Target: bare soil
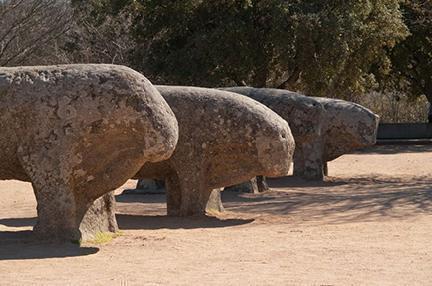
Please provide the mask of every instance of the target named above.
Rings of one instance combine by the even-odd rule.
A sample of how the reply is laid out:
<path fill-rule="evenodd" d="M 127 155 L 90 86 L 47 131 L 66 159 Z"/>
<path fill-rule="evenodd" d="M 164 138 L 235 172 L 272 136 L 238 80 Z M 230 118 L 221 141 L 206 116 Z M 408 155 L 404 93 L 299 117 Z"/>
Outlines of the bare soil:
<path fill-rule="evenodd" d="M 178 218 L 166 217 L 165 198 L 161 195 L 118 195 L 118 220 L 123 235 L 105 244 L 86 243 L 82 246 L 41 244 L 33 240 L 31 230 L 36 220 L 36 204 L 30 184 L 13 181 L 0 181 L 0 285 L 432 285 L 432 176 L 432 146 L 391 146 L 375 148 L 340 158 L 329 164 L 330 177 L 323 183 L 312 183 L 290 178 L 271 180 L 272 191 L 261 195 L 224 193 L 223 197 L 226 213 L 210 218 Z M 134 187 L 135 181 L 130 181 L 116 192 L 119 194 L 125 188 Z"/>

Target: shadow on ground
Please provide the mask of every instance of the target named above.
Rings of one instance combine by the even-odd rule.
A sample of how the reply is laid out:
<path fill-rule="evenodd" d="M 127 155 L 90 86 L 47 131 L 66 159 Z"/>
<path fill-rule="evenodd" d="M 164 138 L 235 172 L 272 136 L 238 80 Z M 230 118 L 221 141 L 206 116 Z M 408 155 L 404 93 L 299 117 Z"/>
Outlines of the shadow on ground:
<path fill-rule="evenodd" d="M 98 252 L 98 248 L 88 247 L 79 247 L 78 245 L 68 244 L 54 245 L 56 244 L 38 244 L 31 231 L 0 231 L 0 260 L 42 259 L 53 258 L 83 256 L 94 254 Z M 139 215 L 117 214 L 119 228 L 123 230 L 140 229 L 156 230 L 157 229 L 185 229 L 208 228 L 218 228 L 242 225 L 253 222 L 253 219 L 220 219 L 213 217 L 201 217 L 179 218 L 164 216 L 145 216 Z M 27 227 L 35 224 L 37 218 L 9 218 L 7 219 L 0 219 L 0 224 L 10 227 Z"/>
<path fill-rule="evenodd" d="M 122 203 L 136 202 L 155 203 L 161 203 L 161 201 L 166 201 L 166 197 L 164 193 L 133 193 L 127 194 L 121 193 L 123 194 L 116 195 L 116 201 Z"/>
<path fill-rule="evenodd" d="M 323 182 L 310 182 L 292 177 L 277 179 L 270 179 L 269 183 L 274 191 L 256 195 L 232 192 L 222 192 L 222 199 L 226 210 L 236 213 L 248 214 L 247 218 L 252 218 L 264 215 L 269 215 L 285 217 L 289 216 L 290 220 L 309 221 L 314 221 L 322 223 L 346 223 L 358 221 L 375 221 L 387 219 L 407 219 L 419 214 L 432 213 L 432 179 L 425 177 L 411 177 L 403 178 L 395 177 L 367 176 L 354 178 L 341 178 L 331 177 Z M 215 220 L 203 221 L 184 218 L 165 217 L 166 210 L 165 195 L 127 195 L 122 197 L 118 208 L 123 214 L 118 216 L 119 223 L 126 229 L 192 228 L 205 227 L 222 227 L 244 223 L 240 221 L 227 222 Z"/>
<path fill-rule="evenodd" d="M 33 226 L 36 224 L 37 220 L 36 216 L 31 218 L 10 218 L 0 219 L 0 225 L 4 225 L 8 227 L 22 227 Z M 1 235 L 1 231 L 0 233 Z"/>
<path fill-rule="evenodd" d="M 432 213 L 432 179 L 423 177 L 405 179 L 401 178 L 385 178 L 368 176 L 349 179 L 332 178 L 327 182 L 303 185 L 296 179 L 285 178 L 280 180 L 273 180 L 269 182 L 270 186 L 280 188 L 274 191 L 257 195 L 226 193 L 223 197 L 225 207 L 231 211 L 238 212 L 284 216 L 288 215 L 293 219 L 298 218 L 303 221 L 319 221 L 325 223 L 344 223 L 358 221 L 375 221 L 390 218 L 404 219 L 419 214 Z M 261 200 L 250 200 L 256 196 Z"/>
<path fill-rule="evenodd" d="M 305 180 L 298 177 L 292 176 L 286 176 L 288 177 L 274 178 L 267 178 L 267 182 L 271 188 L 281 188 L 300 187 L 304 188 L 305 187 L 317 187 L 328 188 L 332 187 L 345 185 L 350 183 L 341 179 L 334 179 L 330 177 L 325 179 L 324 181 L 315 181 Z"/>
<path fill-rule="evenodd" d="M 0 231 L 0 261 L 5 260 L 41 259 L 57 258 L 70 257 L 85 256 L 97 253 L 100 249 L 93 247 L 81 247 L 78 245 L 70 243 L 62 244 L 38 243 L 34 237 L 32 231 Z"/>
<path fill-rule="evenodd" d="M 121 229 L 125 230 L 128 229 L 145 229 L 149 230 L 166 229 L 186 229 L 209 228 L 218 228 L 229 227 L 247 224 L 253 222 L 253 219 L 220 219 L 213 217 L 193 217 L 189 218 L 162 216 L 146 216 L 136 215 L 118 214 L 116 215 L 120 230 Z"/>
<path fill-rule="evenodd" d="M 394 177 L 369 176 L 352 178 L 329 178 L 326 182 L 316 183 L 311 183 L 292 178 L 286 178 L 269 181 L 270 186 L 278 189 L 258 195 L 232 192 L 223 192 L 222 197 L 225 208 L 230 212 L 228 216 L 224 215 L 220 218 L 212 217 L 200 217 L 182 218 L 166 216 L 165 195 L 151 195 L 147 196 L 137 195 L 116 196 L 119 201 L 117 218 L 120 228 L 125 230 L 142 229 L 152 230 L 161 229 L 178 229 L 219 228 L 237 226 L 252 223 L 254 219 L 270 216 L 276 216 L 288 223 L 295 223 L 316 222 L 322 224 L 337 224 L 364 221 L 380 221 L 390 219 L 408 219 L 420 214 L 432 214 L 432 179 L 425 177 L 408 177 L 404 178 Z M 20 259 L 45 258 L 88 255 L 97 252 L 97 249 L 85 249 L 69 246 L 65 249 L 47 246 L 35 246 L 31 231 L 8 231 L 0 231 L 0 259 Z M 0 220 L 0 225 L 15 228 L 34 226 L 37 218 L 5 218 Z"/>

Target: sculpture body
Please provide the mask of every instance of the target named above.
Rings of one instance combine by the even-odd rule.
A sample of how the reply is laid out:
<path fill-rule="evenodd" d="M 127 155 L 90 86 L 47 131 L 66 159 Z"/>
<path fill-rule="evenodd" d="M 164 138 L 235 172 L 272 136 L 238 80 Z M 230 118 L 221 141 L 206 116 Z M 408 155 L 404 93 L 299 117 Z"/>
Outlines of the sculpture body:
<path fill-rule="evenodd" d="M 179 123 L 179 140 L 176 150 L 171 158 L 163 162 L 146 164 L 135 177 L 142 178 L 164 179 L 167 193 L 168 214 L 186 216 L 221 210 L 219 192 L 212 190 L 218 188 L 243 182 L 257 175 L 282 176 L 288 173 L 294 150 L 294 141 L 289 127 L 286 121 L 269 109 L 257 102 L 244 97 L 240 97 L 233 93 L 211 89 L 189 87 L 157 86 L 157 88 L 173 110 Z"/>
<path fill-rule="evenodd" d="M 294 174 L 309 180 L 323 180 L 322 163 L 322 135 L 321 133 L 325 111 L 323 105 L 315 99 L 296 93 L 285 90 L 265 88 L 236 87 L 222 89 L 244 95 L 265 105 L 274 111 L 288 122 L 292 131 L 296 144 L 296 149 L 294 155 Z"/>
<path fill-rule="evenodd" d="M 34 230 L 41 237 L 51 239 L 66 239 L 77 240 L 89 237 L 96 231 L 114 231 L 117 226 L 112 208 L 113 202 L 110 196 L 99 198 L 120 186 L 137 172 L 145 162 L 165 160 L 173 153 L 178 137 L 178 129 L 176 120 L 170 108 L 157 91 L 145 77 L 126 67 L 110 65 L 65 65 L 55 66 L 0 68 L 0 179 L 14 179 L 31 182 L 37 199 L 38 222 Z"/>
<path fill-rule="evenodd" d="M 379 117 L 366 108 L 354 103 L 337 99 L 310 97 L 285 90 L 262 88 L 239 87 L 221 89 L 244 95 L 265 105 L 283 117 L 289 124 L 296 142 L 296 148 L 294 156 L 294 174 L 308 180 L 322 180 L 327 173 L 327 162 L 357 149 L 375 144 L 377 128 Z"/>

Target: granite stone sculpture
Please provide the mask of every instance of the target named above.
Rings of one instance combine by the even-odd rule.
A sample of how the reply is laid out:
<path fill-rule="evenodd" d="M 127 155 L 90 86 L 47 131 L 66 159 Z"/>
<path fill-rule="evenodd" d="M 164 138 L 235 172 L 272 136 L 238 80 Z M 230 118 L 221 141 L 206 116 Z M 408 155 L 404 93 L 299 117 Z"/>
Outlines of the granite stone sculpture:
<path fill-rule="evenodd" d="M 289 124 L 296 142 L 296 148 L 294 156 L 294 174 L 308 180 L 322 180 L 327 173 L 327 162 L 357 149 L 375 144 L 377 128 L 379 117 L 366 108 L 354 103 L 336 99 L 309 97 L 285 90 L 262 88 L 239 87 L 221 89 L 244 95 L 262 103 L 283 117 Z M 264 187 L 257 186 L 261 191 Z M 257 184 L 260 185 L 260 179 Z"/>
<path fill-rule="evenodd" d="M 322 163 L 322 150 L 321 133 L 324 115 L 325 111 L 322 104 L 316 100 L 287 90 L 264 88 L 238 87 L 221 89 L 244 95 L 265 105 L 277 113 L 289 123 L 293 135 L 296 143 L 296 147 L 294 155 L 294 174 L 298 175 L 309 180 L 323 180 Z"/>
<path fill-rule="evenodd" d="M 325 111 L 324 123 L 322 127 L 323 161 L 323 168 L 325 175 L 328 175 L 327 162 L 331 161 L 343 155 L 354 151 L 355 150 L 376 144 L 377 131 L 380 117 L 368 109 L 356 103 L 335 99 L 314 97 L 314 99 L 321 103 L 324 107 Z"/>
<path fill-rule="evenodd" d="M 134 175 L 147 162 L 155 162 L 169 158 L 173 152 L 178 138 L 178 127 L 174 114 L 160 94 L 144 76 L 126 67 L 110 65 L 64 65 L 54 66 L 0 68 L 0 179 L 13 179 L 31 182 L 36 196 L 38 219 L 34 231 L 39 237 L 47 239 L 76 240 L 89 238 L 97 231 L 115 231 L 117 227 L 113 207 L 113 196 L 108 193 L 117 188 Z"/>
<path fill-rule="evenodd" d="M 222 210 L 220 195 L 218 188 L 243 182 L 252 178 L 257 175 L 282 176 L 288 173 L 294 150 L 294 141 L 289 127 L 286 121 L 265 106 L 255 101 L 229 92 L 203 88 L 171 86 L 156 86 L 174 112 L 179 123 L 179 140 L 175 151 L 170 159 L 157 163 L 148 163 L 137 173 L 136 178 L 164 179 L 166 187 L 168 215 L 184 216 L 204 214 L 210 212 Z"/>

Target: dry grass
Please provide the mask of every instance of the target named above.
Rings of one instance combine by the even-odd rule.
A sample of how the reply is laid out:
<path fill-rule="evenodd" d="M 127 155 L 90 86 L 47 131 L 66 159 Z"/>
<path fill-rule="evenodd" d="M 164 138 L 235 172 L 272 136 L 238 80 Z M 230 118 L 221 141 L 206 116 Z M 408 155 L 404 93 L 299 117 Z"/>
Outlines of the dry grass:
<path fill-rule="evenodd" d="M 381 117 L 381 123 L 408 123 L 427 122 L 428 104 L 426 97 L 421 97 L 414 100 L 411 100 L 407 97 L 401 94 L 395 93 L 370 93 L 358 98 L 356 102 L 370 109 Z"/>

